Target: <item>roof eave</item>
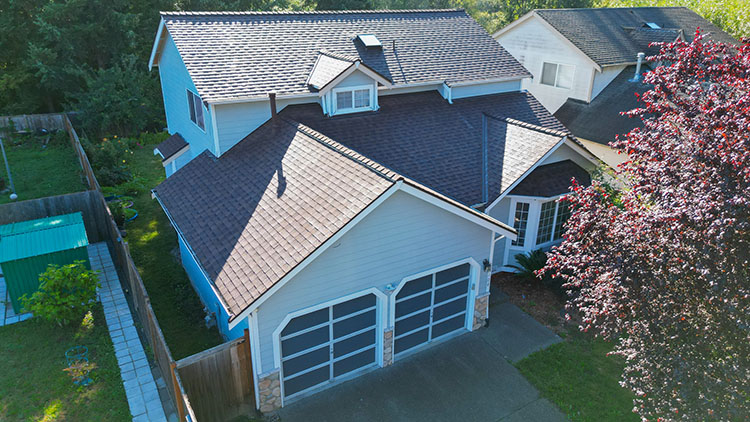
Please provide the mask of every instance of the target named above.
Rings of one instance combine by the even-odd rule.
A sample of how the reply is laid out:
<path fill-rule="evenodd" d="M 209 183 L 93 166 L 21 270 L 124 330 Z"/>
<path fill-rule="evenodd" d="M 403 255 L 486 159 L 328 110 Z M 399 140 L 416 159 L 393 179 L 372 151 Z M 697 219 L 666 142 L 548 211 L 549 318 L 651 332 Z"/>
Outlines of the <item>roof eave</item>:
<path fill-rule="evenodd" d="M 152 70 L 155 65 L 158 66 L 158 56 L 160 52 L 160 46 L 162 42 L 162 38 L 163 32 L 166 26 L 164 19 L 161 16 L 160 21 L 152 48 L 148 64 L 149 71 Z"/>

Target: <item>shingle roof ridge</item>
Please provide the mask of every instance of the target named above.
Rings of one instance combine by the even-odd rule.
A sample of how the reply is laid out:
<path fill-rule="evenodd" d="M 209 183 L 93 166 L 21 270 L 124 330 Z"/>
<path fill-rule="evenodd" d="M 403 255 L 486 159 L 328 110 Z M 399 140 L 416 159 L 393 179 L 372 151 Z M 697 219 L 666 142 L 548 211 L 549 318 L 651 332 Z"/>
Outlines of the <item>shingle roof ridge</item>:
<path fill-rule="evenodd" d="M 339 143 L 325 135 L 301 123 L 287 118 L 281 117 L 280 119 L 294 127 L 301 133 L 313 140 L 318 142 L 345 157 L 352 160 L 382 177 L 390 181 L 394 182 L 405 177 L 387 167 Z"/>
<path fill-rule="evenodd" d="M 597 11 L 620 10 L 630 10 L 637 9 L 635 10 L 656 9 L 690 9 L 685 6 L 630 6 L 632 7 L 625 6 L 620 7 L 582 8 L 556 8 L 536 9 L 532 10 L 535 12 L 554 11 Z"/>
<path fill-rule="evenodd" d="M 566 136 L 571 137 L 572 135 L 570 132 L 553 129 L 538 125 L 514 119 L 509 117 L 501 116 L 497 116 L 485 113 L 489 117 L 504 121 L 509 124 L 513 124 L 513 125 L 536 131 L 555 136 L 563 137 Z"/>
<path fill-rule="evenodd" d="M 351 56 L 339 53 L 333 52 L 329 50 L 321 49 L 320 51 L 319 49 L 319 54 L 328 56 L 329 57 L 345 61 L 353 62 L 362 60 L 359 57 Z"/>
<path fill-rule="evenodd" d="M 263 16 L 276 15 L 326 15 L 349 14 L 386 14 L 409 13 L 445 13 L 466 12 L 461 8 L 449 8 L 447 9 L 405 9 L 401 10 L 395 9 L 365 10 L 337 10 L 315 11 L 160 11 L 160 16 L 167 16 L 171 15 L 176 16 L 250 16 L 259 15 Z"/>

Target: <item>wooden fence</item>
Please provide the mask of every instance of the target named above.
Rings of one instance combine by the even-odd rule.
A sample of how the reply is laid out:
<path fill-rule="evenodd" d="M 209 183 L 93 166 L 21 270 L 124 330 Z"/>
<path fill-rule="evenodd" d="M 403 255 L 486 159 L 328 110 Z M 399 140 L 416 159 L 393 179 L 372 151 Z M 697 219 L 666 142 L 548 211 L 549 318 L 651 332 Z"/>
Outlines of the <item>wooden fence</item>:
<path fill-rule="evenodd" d="M 176 366 L 178 370 L 186 391 L 191 398 L 197 416 L 200 421 L 223 421 L 230 420 L 242 415 L 252 414 L 255 410 L 255 398 L 249 336 L 247 328 L 244 337 L 225 343 L 178 361 Z"/>
<path fill-rule="evenodd" d="M 45 129 L 50 131 L 66 129 L 65 122 L 68 118 L 64 114 L 58 113 L 51 114 L 37 114 L 27 115 L 5 116 L 0 117 L 0 128 L 6 128 L 11 126 L 11 122 L 17 132 L 25 132 Z"/>

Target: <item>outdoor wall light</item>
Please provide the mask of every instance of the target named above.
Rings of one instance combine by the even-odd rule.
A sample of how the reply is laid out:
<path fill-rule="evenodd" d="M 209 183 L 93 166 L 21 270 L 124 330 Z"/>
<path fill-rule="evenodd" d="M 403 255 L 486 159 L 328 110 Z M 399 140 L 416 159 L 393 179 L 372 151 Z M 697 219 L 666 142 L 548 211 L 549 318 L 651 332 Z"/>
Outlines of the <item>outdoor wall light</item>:
<path fill-rule="evenodd" d="M 490 272 L 492 268 L 491 265 L 490 261 L 488 259 L 484 259 L 483 262 L 483 268 L 485 272 Z"/>

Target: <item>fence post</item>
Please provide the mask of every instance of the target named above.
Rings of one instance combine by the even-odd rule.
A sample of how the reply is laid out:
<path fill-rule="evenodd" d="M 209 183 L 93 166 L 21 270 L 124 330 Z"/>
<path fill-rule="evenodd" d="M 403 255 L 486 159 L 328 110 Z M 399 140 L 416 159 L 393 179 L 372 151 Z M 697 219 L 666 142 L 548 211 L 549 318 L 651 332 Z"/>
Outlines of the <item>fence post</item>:
<path fill-rule="evenodd" d="M 170 363 L 171 372 L 171 376 L 175 393 L 175 403 L 177 408 L 178 418 L 180 422 L 186 421 L 185 420 L 184 399 L 183 399 L 178 381 L 177 380 L 176 368 L 176 364 L 173 360 Z"/>
<path fill-rule="evenodd" d="M 245 328 L 244 331 L 244 338 L 246 346 L 247 359 L 248 365 L 249 370 L 248 371 L 250 390 L 250 399 L 255 407 L 256 406 L 255 399 L 255 391 L 253 371 L 254 371 L 252 360 L 252 352 L 249 334 L 249 329 Z"/>

